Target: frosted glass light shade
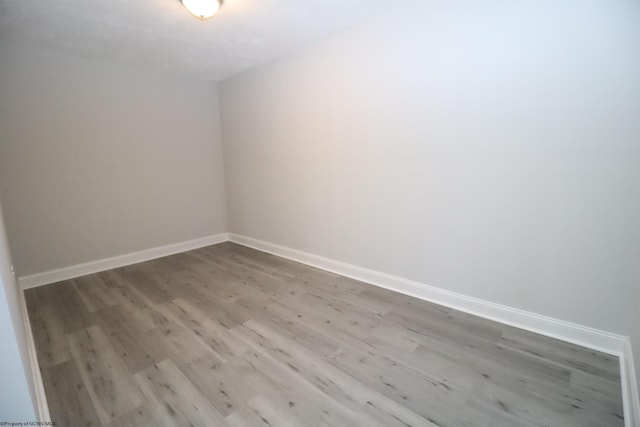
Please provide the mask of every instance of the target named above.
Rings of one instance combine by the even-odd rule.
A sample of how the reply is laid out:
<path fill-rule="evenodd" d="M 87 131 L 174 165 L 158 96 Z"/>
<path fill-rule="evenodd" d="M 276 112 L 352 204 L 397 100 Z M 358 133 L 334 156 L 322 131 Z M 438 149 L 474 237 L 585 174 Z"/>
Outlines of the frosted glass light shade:
<path fill-rule="evenodd" d="M 220 0 L 182 0 L 182 4 L 184 5 L 187 10 L 200 19 L 204 19 L 211 18 L 218 10 L 220 8 L 221 2 Z"/>

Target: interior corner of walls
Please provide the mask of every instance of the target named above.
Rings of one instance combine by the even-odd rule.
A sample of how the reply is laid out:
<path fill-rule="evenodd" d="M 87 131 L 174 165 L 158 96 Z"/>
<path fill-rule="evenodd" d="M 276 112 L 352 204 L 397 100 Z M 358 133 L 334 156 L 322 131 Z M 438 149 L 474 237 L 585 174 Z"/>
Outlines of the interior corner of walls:
<path fill-rule="evenodd" d="M 2 64 L 6 72 L 0 74 L 0 84 L 6 109 L 0 118 L 0 126 L 4 129 L 2 145 L 4 156 L 0 156 L 0 180 L 3 185 L 3 207 L 14 253 L 14 261 L 22 272 L 34 273 L 84 262 L 93 257 L 109 257 L 170 241 L 178 241 L 226 230 L 223 164 L 215 83 L 165 73 L 161 70 L 139 70 L 126 64 L 110 63 L 49 52 L 15 47 Z M 70 221 L 67 210 L 56 209 L 62 198 L 71 211 L 81 206 L 82 214 Z M 89 119 L 77 127 L 78 117 L 88 115 Z M 92 203 L 85 204 L 85 194 L 91 194 Z M 100 243 L 88 249 L 87 240 Z M 57 106 L 56 114 L 51 114 L 51 106 Z M 82 162 L 78 161 L 78 150 L 82 151 Z M 118 165 L 118 174 L 113 173 L 114 164 Z M 100 182 L 110 182 L 107 189 Z M 94 179 L 84 179 L 89 173 Z"/>

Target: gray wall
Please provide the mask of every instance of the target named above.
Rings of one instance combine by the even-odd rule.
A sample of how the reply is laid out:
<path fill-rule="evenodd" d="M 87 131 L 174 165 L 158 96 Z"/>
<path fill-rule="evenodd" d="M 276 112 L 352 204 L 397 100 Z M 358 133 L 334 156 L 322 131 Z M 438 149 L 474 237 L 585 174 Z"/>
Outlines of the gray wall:
<path fill-rule="evenodd" d="M 104 63 L 30 50 L 22 50 L 0 46 L 0 182 L 10 243 L 17 273 L 22 276 L 210 235 L 227 231 L 224 180 L 216 83 L 191 81 Z"/>
<path fill-rule="evenodd" d="M 2 213 L 2 209 L 0 206 L 0 340 L 2 347 L 0 354 L 0 378 L 2 378 L 2 385 L 0 389 L 0 421 L 19 422 L 36 421 L 34 401 L 35 388 L 32 380 L 33 376 L 26 343 L 26 332 L 24 328 L 22 308 L 19 299 L 19 289 L 12 270 L 12 266 Z"/>
<path fill-rule="evenodd" d="M 230 231 L 418 281 L 460 293 L 628 336 L 631 330 L 635 290 L 640 282 L 640 119 L 640 2 L 621 0 L 604 1 L 516 2 L 492 0 L 445 2 L 417 1 L 399 2 L 396 10 L 376 21 L 361 24 L 303 52 L 221 82 L 220 86 Z"/>

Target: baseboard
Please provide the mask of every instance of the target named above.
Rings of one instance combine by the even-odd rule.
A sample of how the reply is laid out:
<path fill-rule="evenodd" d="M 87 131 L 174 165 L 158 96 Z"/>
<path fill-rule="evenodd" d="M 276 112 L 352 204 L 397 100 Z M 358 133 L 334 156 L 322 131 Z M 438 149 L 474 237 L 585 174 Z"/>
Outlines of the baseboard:
<path fill-rule="evenodd" d="M 626 427 L 640 427 L 640 408 L 638 404 L 638 385 L 636 380 L 634 363 L 629 338 L 573 323 L 483 300 L 391 275 L 260 240 L 229 232 L 229 240 L 235 243 L 348 277 L 384 288 L 499 322 L 616 356 L 620 358 L 622 388 Z"/>
<path fill-rule="evenodd" d="M 117 256 L 39 273 L 18 278 L 19 285 L 24 289 L 40 286 L 99 272 L 134 264 L 203 247 L 228 241 L 229 239 L 228 232 L 214 235 L 173 244 L 166 245 L 132 253 Z"/>
<path fill-rule="evenodd" d="M 640 398 L 635 366 L 632 348 L 630 340 L 626 340 L 625 349 L 623 357 L 621 357 L 621 375 L 623 400 L 625 411 L 624 415 L 626 427 L 640 427 Z"/>
<path fill-rule="evenodd" d="M 617 356 L 623 355 L 627 337 L 610 333 L 592 328 L 498 304 L 431 286 L 418 282 L 342 262 L 233 233 L 229 233 L 230 241 L 322 269 L 381 287 L 479 316 L 569 342 Z"/>
<path fill-rule="evenodd" d="M 34 390 L 34 396 L 32 396 L 35 402 L 35 408 L 38 421 L 42 423 L 51 421 L 43 382 L 39 367 L 35 345 L 25 298 L 23 290 L 19 290 L 19 301 L 26 338 L 27 351 L 29 359 L 32 377 L 31 380 Z"/>

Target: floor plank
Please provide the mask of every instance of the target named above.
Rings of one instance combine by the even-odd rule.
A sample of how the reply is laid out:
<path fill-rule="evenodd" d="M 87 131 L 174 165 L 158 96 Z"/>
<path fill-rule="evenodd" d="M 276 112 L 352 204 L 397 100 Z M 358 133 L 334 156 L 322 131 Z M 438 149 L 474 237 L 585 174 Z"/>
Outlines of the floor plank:
<path fill-rule="evenodd" d="M 43 380 L 48 391 L 48 403 L 52 413 L 57 414 L 56 421 L 58 425 L 67 426 L 100 426 L 101 422 L 98 416 L 86 386 L 74 362 L 68 361 L 52 367 L 43 372 Z"/>
<path fill-rule="evenodd" d="M 222 427 L 226 424 L 223 418 L 211 405 L 175 365 L 174 363 L 167 359 L 137 374 L 136 379 L 145 392 L 146 397 L 158 403 L 157 407 L 160 411 L 160 418 L 170 420 L 174 425 L 197 426 L 213 425 Z"/>
<path fill-rule="evenodd" d="M 68 335 L 70 351 L 98 415 L 103 424 L 107 423 L 119 416 L 132 410 L 143 403 L 144 399 L 141 392 L 124 364 L 113 349 L 106 336 L 99 326 L 95 326 Z"/>

